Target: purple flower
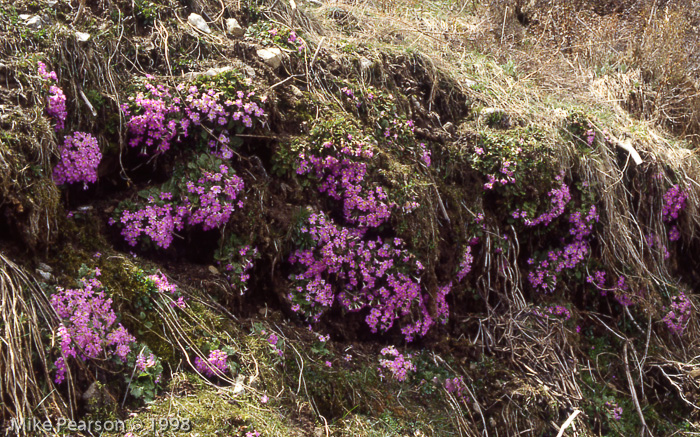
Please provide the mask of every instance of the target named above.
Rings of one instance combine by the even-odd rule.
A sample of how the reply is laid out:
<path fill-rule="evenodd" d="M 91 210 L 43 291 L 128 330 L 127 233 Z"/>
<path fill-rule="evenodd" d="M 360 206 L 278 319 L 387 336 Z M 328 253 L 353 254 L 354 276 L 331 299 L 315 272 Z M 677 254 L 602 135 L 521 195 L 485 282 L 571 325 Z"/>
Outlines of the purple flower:
<path fill-rule="evenodd" d="M 228 371 L 228 367 L 226 363 L 227 359 L 227 353 L 218 349 L 210 352 L 208 360 L 203 360 L 199 357 L 195 357 L 195 366 L 198 371 L 206 376 L 211 377 L 215 375 L 223 375 Z"/>
<path fill-rule="evenodd" d="M 58 184 L 82 182 L 96 182 L 97 178 L 97 169 L 102 157 L 97 141 L 91 134 L 82 132 L 76 132 L 65 137 L 63 146 L 60 151 L 61 155 L 61 159 L 53 170 L 53 175 L 54 181 Z"/>
<path fill-rule="evenodd" d="M 61 383 L 64 379 L 66 370 L 65 359 L 71 357 L 83 360 L 102 358 L 107 351 L 124 360 L 130 351 L 130 345 L 136 340 L 121 324 L 115 325 L 117 317 L 111 307 L 112 300 L 106 297 L 101 283 L 96 279 L 81 279 L 81 289 L 66 289 L 60 288 L 50 298 L 50 303 L 61 320 L 61 324 L 57 330 L 56 335 L 60 340 L 61 356 L 55 363 L 57 370 L 55 379 L 56 383 Z"/>

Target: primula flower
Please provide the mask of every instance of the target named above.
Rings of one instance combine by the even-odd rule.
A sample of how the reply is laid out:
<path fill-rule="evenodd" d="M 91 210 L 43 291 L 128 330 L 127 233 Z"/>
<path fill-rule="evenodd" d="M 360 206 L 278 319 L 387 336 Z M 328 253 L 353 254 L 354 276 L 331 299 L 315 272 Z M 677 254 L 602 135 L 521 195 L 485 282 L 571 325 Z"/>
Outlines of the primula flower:
<path fill-rule="evenodd" d="M 424 335 L 434 323 L 426 308 L 427 295 L 420 285 L 420 266 L 412 255 L 403 248 L 403 241 L 397 238 L 387 241 L 380 239 L 363 240 L 366 230 L 340 227 L 323 214 L 311 214 L 308 221 L 309 226 L 301 231 L 317 243 L 315 248 L 295 251 L 290 258 L 290 263 L 298 265 L 306 270 L 291 276 L 295 284 L 290 297 L 294 303 L 293 310 L 304 313 L 314 321 L 336 302 L 348 310 L 354 312 L 365 309 L 369 311 L 365 319 L 372 332 L 385 331 L 391 328 L 396 321 L 412 314 L 418 316 L 416 322 L 401 328 L 407 340 L 411 341 L 415 335 Z M 440 320 L 447 318 L 448 310 L 444 297 L 451 287 L 447 286 L 440 289 L 437 298 Z"/>
<path fill-rule="evenodd" d="M 662 214 L 663 221 L 670 222 L 678 218 L 679 214 L 684 210 L 686 205 L 687 195 L 680 187 L 677 183 L 669 189 L 664 195 L 664 204 Z"/>
<path fill-rule="evenodd" d="M 226 363 L 227 359 L 227 353 L 218 349 L 210 352 L 208 360 L 203 360 L 199 357 L 195 357 L 195 366 L 198 371 L 206 376 L 211 377 L 215 375 L 223 375 L 228 371 L 228 367 Z"/>
<path fill-rule="evenodd" d="M 380 366 L 385 369 L 389 370 L 395 379 L 402 382 L 406 380 L 409 372 L 416 372 L 416 367 L 411 361 L 411 354 L 404 355 L 396 350 L 395 346 L 388 346 L 381 350 L 381 354 L 386 358 L 379 359 Z"/>
<path fill-rule="evenodd" d="M 76 132 L 65 137 L 63 145 L 60 150 L 61 158 L 53 171 L 53 175 L 54 181 L 58 184 L 82 182 L 96 182 L 97 178 L 97 169 L 102 157 L 96 138 L 88 133 L 80 132 Z"/>
<path fill-rule="evenodd" d="M 60 340 L 60 344 L 62 356 L 55 363 L 57 369 L 55 382 L 60 383 L 64 380 L 66 369 L 65 358 L 72 357 L 84 360 L 102 358 L 109 352 L 124 360 L 130 351 L 130 345 L 136 340 L 121 324 L 115 325 L 117 317 L 111 307 L 112 300 L 106 297 L 101 283 L 96 279 L 83 279 L 80 289 L 67 289 L 59 288 L 56 293 L 51 296 L 50 302 L 62 322 L 57 331 L 56 335 Z"/>

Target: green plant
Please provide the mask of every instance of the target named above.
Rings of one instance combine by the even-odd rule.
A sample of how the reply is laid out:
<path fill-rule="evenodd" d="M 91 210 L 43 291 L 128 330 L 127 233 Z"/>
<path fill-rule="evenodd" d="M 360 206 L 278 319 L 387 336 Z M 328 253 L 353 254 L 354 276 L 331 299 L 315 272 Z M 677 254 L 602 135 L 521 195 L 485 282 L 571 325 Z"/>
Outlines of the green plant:
<path fill-rule="evenodd" d="M 131 396 L 146 403 L 153 402 L 157 394 L 158 389 L 162 388 L 161 382 L 163 369 L 161 359 L 154 354 L 147 345 L 141 344 L 134 347 L 127 358 L 128 369 L 132 369 L 130 376 L 126 378 Z"/>

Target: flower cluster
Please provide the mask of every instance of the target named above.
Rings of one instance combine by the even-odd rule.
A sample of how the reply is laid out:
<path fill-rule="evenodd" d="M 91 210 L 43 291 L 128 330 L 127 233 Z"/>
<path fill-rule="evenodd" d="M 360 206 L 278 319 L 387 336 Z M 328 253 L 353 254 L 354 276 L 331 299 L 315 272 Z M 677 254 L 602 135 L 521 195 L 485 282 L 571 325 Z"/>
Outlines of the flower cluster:
<path fill-rule="evenodd" d="M 226 352 L 217 349 L 210 352 L 209 357 L 206 361 L 199 357 L 195 357 L 195 367 L 200 373 L 208 377 L 212 377 L 215 375 L 224 375 L 228 370 L 227 360 L 228 356 Z"/>
<path fill-rule="evenodd" d="M 593 275 L 589 275 L 586 280 L 587 282 L 592 284 L 598 288 L 603 289 L 605 285 L 606 279 L 606 272 L 602 270 L 597 270 Z"/>
<path fill-rule="evenodd" d="M 54 181 L 58 184 L 82 182 L 85 183 L 90 182 L 94 183 L 97 179 L 97 169 L 102 157 L 96 138 L 88 133 L 80 132 L 76 132 L 71 135 L 67 135 L 64 140 L 64 143 L 60 151 L 61 155 L 61 159 L 53 170 L 53 175 Z"/>
<path fill-rule="evenodd" d="M 261 329 L 260 333 L 263 337 L 267 336 L 266 340 L 270 346 L 272 352 L 280 357 L 284 357 L 284 352 L 282 349 L 283 346 L 278 335 L 272 331 L 267 337 L 268 333 L 266 329 Z"/>
<path fill-rule="evenodd" d="M 590 250 L 587 238 L 591 233 L 593 225 L 598 221 L 599 217 L 595 205 L 593 205 L 585 216 L 580 212 L 575 212 L 570 215 L 570 233 L 573 237 L 573 241 L 560 249 L 549 251 L 545 259 L 541 260 L 536 268 L 528 274 L 528 279 L 532 286 L 545 292 L 552 292 L 556 287 L 559 276 L 563 271 L 573 269 L 582 262 Z M 536 262 L 532 259 L 528 259 L 528 264 L 533 264 Z"/>
<path fill-rule="evenodd" d="M 167 293 L 174 298 L 176 294 L 177 288 L 175 284 L 170 283 L 168 279 L 161 271 L 156 274 L 145 277 L 152 282 L 156 289 L 158 293 Z M 180 296 L 175 300 L 171 301 L 171 306 L 176 307 L 183 309 L 187 307 L 184 296 Z"/>
<path fill-rule="evenodd" d="M 300 153 L 297 174 L 304 174 L 313 173 L 320 183 L 318 190 L 343 203 L 344 216 L 347 221 L 365 227 L 377 227 L 389 219 L 391 211 L 395 204 L 387 202 L 388 197 L 383 188 L 379 186 L 372 188 L 366 186 L 365 178 L 367 174 L 367 163 L 358 160 L 371 158 L 374 154 L 371 147 L 365 143 L 353 141 L 352 135 L 348 135 L 347 140 L 343 139 L 337 147 L 330 140 L 322 145 L 323 149 L 339 150 L 341 157 L 339 158 L 330 153 L 324 157 Z"/>
<path fill-rule="evenodd" d="M 244 245 L 243 247 L 237 248 L 225 247 L 214 256 L 218 259 L 219 265 L 222 265 L 225 271 L 224 274 L 231 286 L 240 289 L 241 294 L 248 290 L 247 283 L 250 278 L 250 271 L 254 265 L 254 260 L 259 257 L 258 249 L 249 245 Z"/>
<path fill-rule="evenodd" d="M 444 387 L 446 391 L 452 394 L 466 402 L 468 399 L 466 385 L 462 376 L 451 378 L 445 379 L 444 383 Z"/>
<path fill-rule="evenodd" d="M 609 415 L 610 414 L 613 419 L 618 421 L 622 418 L 623 408 L 618 405 L 617 402 L 612 401 L 608 401 L 604 404 L 608 410 Z"/>
<path fill-rule="evenodd" d="M 380 367 L 380 373 L 383 368 L 390 371 L 393 377 L 399 381 L 405 381 L 408 375 L 408 372 L 416 372 L 416 367 L 410 360 L 412 357 L 410 353 L 405 355 L 401 353 L 393 346 L 389 346 L 382 349 L 381 353 L 384 358 L 379 359 Z"/>
<path fill-rule="evenodd" d="M 682 292 L 678 295 L 673 297 L 669 311 L 662 320 L 667 326 L 670 331 L 681 336 L 685 328 L 686 324 L 690 317 L 691 313 L 691 303 L 686 294 Z"/>
<path fill-rule="evenodd" d="M 188 224 L 193 225 L 202 224 L 203 230 L 209 230 L 223 226 L 227 223 L 236 207 L 243 208 L 243 201 L 238 197 L 244 191 L 244 183 L 227 165 L 221 164 L 218 171 L 202 171 L 201 176 L 196 183 L 190 180 L 186 182 L 186 195 L 181 198 L 185 208 L 189 211 Z"/>
<path fill-rule="evenodd" d="M 680 213 L 685 209 L 688 195 L 676 184 L 669 189 L 664 195 L 664 203 L 662 211 L 662 217 L 663 221 L 671 225 L 668 231 L 668 239 L 671 241 L 679 241 L 681 234 L 676 223 Z M 670 255 L 665 246 L 662 246 L 665 260 L 670 257 Z"/>
<path fill-rule="evenodd" d="M 46 66 L 43 62 L 39 61 L 38 64 L 38 72 L 41 77 L 45 80 L 48 80 L 56 82 L 58 81 L 55 71 L 47 71 Z"/>
<path fill-rule="evenodd" d="M 47 112 L 49 116 L 53 118 L 56 123 L 55 128 L 56 131 L 63 129 L 65 126 L 65 121 L 67 117 L 66 102 L 66 97 L 61 88 L 51 83 L 49 90 L 50 96 L 49 94 L 47 105 Z M 42 79 L 52 82 L 58 82 L 56 72 L 54 71 L 47 72 L 45 63 L 41 62 L 41 60 L 38 64 L 38 72 Z"/>
<path fill-rule="evenodd" d="M 685 208 L 688 195 L 682 190 L 678 184 L 671 187 L 664 195 L 664 203 L 662 213 L 663 222 L 671 222 L 677 219 L 681 213 Z"/>
<path fill-rule="evenodd" d="M 535 309 L 532 313 L 536 315 L 543 318 L 548 319 L 550 316 L 561 317 L 565 320 L 571 320 L 571 314 L 569 310 L 565 307 L 560 305 L 555 306 L 548 307 L 541 311 Z"/>
<path fill-rule="evenodd" d="M 624 276 L 619 276 L 615 285 L 610 288 L 606 287 L 606 272 L 599 270 L 588 276 L 586 281 L 598 289 L 603 297 L 612 292 L 613 295 L 617 302 L 624 306 L 630 306 L 633 302 L 632 297 L 629 293 L 629 286 Z"/>
<path fill-rule="evenodd" d="M 175 207 L 171 204 L 159 205 L 152 198 L 150 203 L 134 211 L 123 210 L 119 220 L 123 227 L 121 233 L 129 245 L 134 246 L 137 244 L 137 240 L 142 234 L 148 237 L 158 246 L 165 249 L 169 247 L 173 240 L 173 236 L 176 230 L 182 230 L 184 225 L 184 219 L 188 213 L 185 207 Z M 112 218 L 110 224 L 116 223 Z"/>
<path fill-rule="evenodd" d="M 511 183 L 515 183 L 515 173 L 517 166 L 517 161 L 503 160 L 499 171 L 501 175 L 487 174 L 488 182 L 484 184 L 484 189 L 487 190 L 493 189 L 495 185 L 499 184 L 503 186 Z"/>
<path fill-rule="evenodd" d="M 256 39 L 260 44 L 265 46 L 276 45 L 284 49 L 290 49 L 295 51 L 300 54 L 307 49 L 305 41 L 293 30 L 286 28 L 281 28 L 275 27 L 273 23 L 261 20 L 248 26 L 246 33 L 246 37 Z"/>
<path fill-rule="evenodd" d="M 590 148 L 591 146 L 592 148 L 595 138 L 595 132 L 592 128 L 588 130 L 587 130 L 585 136 L 586 134 L 586 142 Z"/>
<path fill-rule="evenodd" d="M 354 92 L 351 88 L 347 87 L 342 87 L 340 90 L 342 94 L 345 98 L 349 99 L 354 103 L 357 108 L 360 108 L 362 104 L 362 99 L 354 94 Z"/>
<path fill-rule="evenodd" d="M 459 270 L 457 274 L 457 279 L 460 283 L 466 275 L 471 271 L 472 264 L 474 260 L 473 256 L 471 252 L 471 246 L 467 246 L 463 255 L 462 260 L 459 266 Z"/>
<path fill-rule="evenodd" d="M 150 368 L 154 367 L 157 362 L 155 355 L 152 353 L 147 357 L 144 353 L 139 353 L 138 358 L 137 356 L 135 367 L 138 372 L 146 372 Z"/>
<path fill-rule="evenodd" d="M 122 227 L 122 235 L 131 246 L 135 246 L 140 236 L 145 235 L 159 247 L 167 249 L 172 242 L 175 231 L 181 231 L 186 224 L 190 226 L 201 225 L 204 231 L 222 227 L 228 222 L 235 209 L 244 207 L 242 193 L 245 187 L 242 179 L 233 173 L 232 168 L 214 157 L 204 155 L 197 161 L 201 168 L 191 162 L 190 173 L 178 181 L 180 185 L 172 192 L 162 191 L 148 196 L 146 204 L 134 207 L 124 206 L 117 213 L 118 222 Z M 116 224 L 117 220 L 111 218 L 110 224 Z"/>
<path fill-rule="evenodd" d="M 421 159 L 429 168 L 431 165 L 431 152 L 430 150 L 426 148 L 424 143 L 420 143 L 419 146 L 421 154 Z"/>
<path fill-rule="evenodd" d="M 389 242 L 379 238 L 364 240 L 366 230 L 346 228 L 337 225 L 322 213 L 312 213 L 301 231 L 302 236 L 309 239 L 315 246 L 309 249 L 298 249 L 290 256 L 289 263 L 303 266 L 304 272 L 289 277 L 296 283 L 288 297 L 294 302 L 292 310 L 303 313 L 316 321 L 337 301 L 348 311 L 359 311 L 366 308 L 371 309 L 365 320 L 373 332 L 389 330 L 398 319 L 418 312 L 418 321 L 403 327 L 402 332 L 408 341 L 412 341 L 415 335 L 423 336 L 434 323 L 425 305 L 427 297 L 420 284 L 419 278 L 424 266 L 403 247 L 403 240 L 396 238 Z M 441 318 L 445 319 L 448 311 L 444 296 L 449 292 L 450 286 L 441 288 L 438 297 Z"/>
<path fill-rule="evenodd" d="M 50 94 L 48 100 L 47 113 L 56 121 L 55 130 L 58 131 L 65 127 L 65 121 L 67 117 L 66 101 L 66 97 L 61 88 L 55 85 L 51 85 L 49 89 Z"/>
<path fill-rule="evenodd" d="M 304 41 L 298 36 L 294 30 L 291 30 L 287 42 L 291 45 L 296 46 L 297 51 L 300 53 L 304 51 L 306 47 L 306 45 Z"/>
<path fill-rule="evenodd" d="M 517 211 L 512 214 L 516 219 L 518 215 L 525 220 L 525 226 L 535 226 L 541 224 L 548 225 L 556 218 L 563 214 L 566 206 L 571 199 L 571 196 L 569 188 L 563 181 L 563 174 L 559 174 L 556 178 L 556 180 L 562 183 L 559 188 L 553 188 L 548 194 L 553 208 L 532 220 L 528 219 L 525 211 Z"/>
<path fill-rule="evenodd" d="M 168 151 L 173 143 L 202 132 L 210 134 L 208 144 L 211 148 L 217 148 L 222 158 L 227 159 L 233 155 L 230 147 L 231 129 L 236 126 L 250 128 L 254 125 L 255 120 L 264 121 L 265 112 L 259 105 L 264 99 L 256 99 L 255 92 L 236 91 L 233 95 L 212 88 L 201 90 L 195 85 L 188 87 L 181 83 L 173 90 L 165 85 L 154 85 L 147 81 L 143 83 L 144 90 L 129 98 L 129 103 L 122 105 L 122 111 L 127 118 L 127 126 L 132 137 L 129 142 L 130 147 L 141 146 L 158 154 Z"/>
<path fill-rule="evenodd" d="M 60 340 L 60 344 L 62 355 L 55 363 L 57 368 L 55 382 L 60 383 L 64 380 L 66 369 L 65 360 L 69 357 L 78 358 L 82 360 L 95 359 L 105 355 L 109 352 L 123 360 L 130 353 L 130 345 L 136 340 L 121 324 L 115 325 L 117 317 L 111 307 L 112 299 L 106 298 L 102 284 L 96 279 L 81 279 L 81 288 L 75 289 L 68 289 L 58 288 L 56 293 L 51 296 L 50 303 L 62 321 L 57 331 L 57 336 Z"/>

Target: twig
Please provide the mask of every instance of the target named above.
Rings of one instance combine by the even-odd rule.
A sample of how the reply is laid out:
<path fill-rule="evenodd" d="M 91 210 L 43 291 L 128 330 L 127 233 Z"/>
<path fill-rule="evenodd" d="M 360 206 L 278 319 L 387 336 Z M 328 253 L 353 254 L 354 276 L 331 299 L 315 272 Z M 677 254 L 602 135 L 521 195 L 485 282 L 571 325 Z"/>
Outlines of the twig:
<path fill-rule="evenodd" d="M 642 426 L 641 436 L 647 435 L 653 437 L 645 421 L 644 417 L 633 383 L 632 376 L 630 370 L 627 354 L 629 341 L 625 343 L 623 350 L 623 355 L 625 367 L 625 370 L 631 395 L 636 409 L 641 422 Z"/>
<path fill-rule="evenodd" d="M 85 94 L 82 89 L 79 89 L 79 93 L 81 97 L 86 104 L 89 108 L 94 118 L 97 116 L 97 113 L 93 106 Z"/>
<path fill-rule="evenodd" d="M 314 64 L 318 54 L 326 38 L 325 36 L 323 37 L 322 37 L 317 47 L 313 57 L 309 65 L 310 68 L 313 67 L 313 63 Z"/>
<path fill-rule="evenodd" d="M 575 410 L 569 417 L 562 425 L 559 430 L 557 437 L 561 437 L 563 436 L 564 432 L 581 412 L 580 410 Z"/>

